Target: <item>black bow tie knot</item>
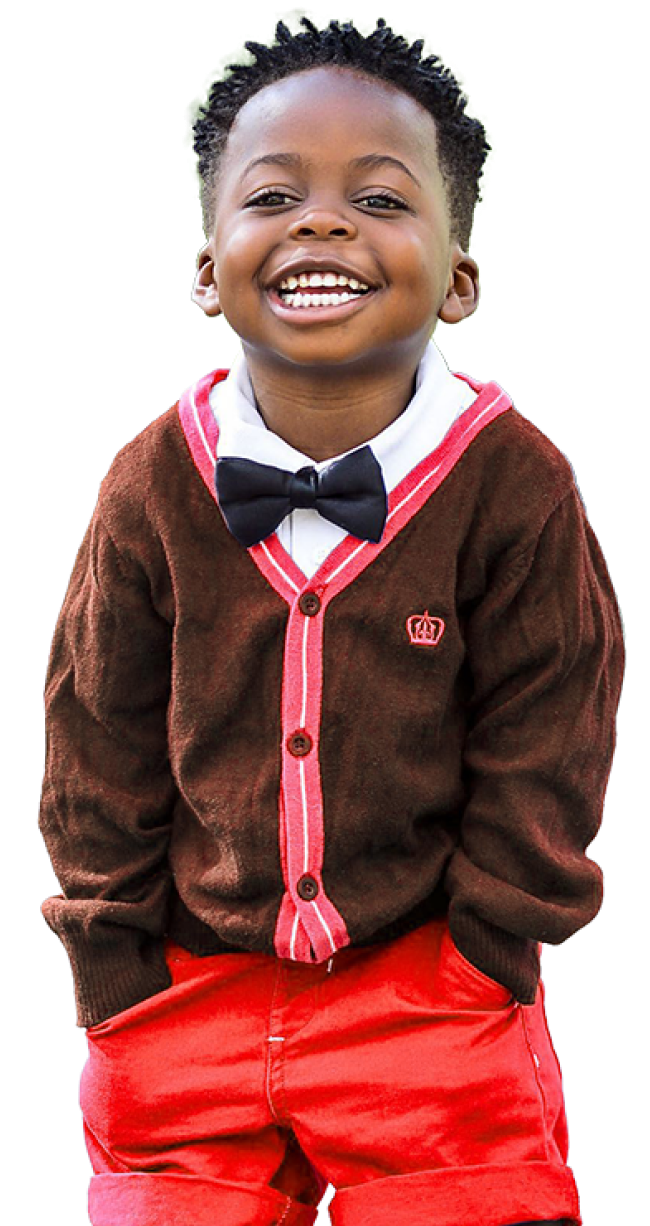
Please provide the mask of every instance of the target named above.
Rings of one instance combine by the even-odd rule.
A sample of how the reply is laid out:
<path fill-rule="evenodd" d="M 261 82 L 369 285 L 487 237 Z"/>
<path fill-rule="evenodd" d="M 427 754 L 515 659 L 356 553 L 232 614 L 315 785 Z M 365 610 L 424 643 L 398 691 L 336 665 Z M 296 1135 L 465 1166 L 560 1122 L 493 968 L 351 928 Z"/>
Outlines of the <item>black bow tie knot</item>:
<path fill-rule="evenodd" d="M 307 509 L 315 508 L 318 495 L 319 481 L 319 475 L 314 467 L 307 466 L 291 475 L 288 490 L 288 496 L 292 509 L 302 508 Z"/>
<path fill-rule="evenodd" d="M 232 457 L 217 459 L 215 477 L 218 500 L 229 530 L 247 548 L 268 537 L 292 510 L 300 508 L 315 509 L 323 517 L 361 539 L 378 542 L 383 531 L 387 513 L 387 499 L 381 468 L 369 446 L 364 446 L 330 465 L 321 473 L 309 465 L 293 473 L 254 461 Z"/>

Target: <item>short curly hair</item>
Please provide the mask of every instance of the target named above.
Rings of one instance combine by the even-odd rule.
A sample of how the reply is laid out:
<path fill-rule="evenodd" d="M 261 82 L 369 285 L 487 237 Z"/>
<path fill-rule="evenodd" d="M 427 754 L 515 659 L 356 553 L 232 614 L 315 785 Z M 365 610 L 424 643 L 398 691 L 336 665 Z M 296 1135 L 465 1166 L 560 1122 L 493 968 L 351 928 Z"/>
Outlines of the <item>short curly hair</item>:
<path fill-rule="evenodd" d="M 393 84 L 414 98 L 430 113 L 436 124 L 438 161 L 446 185 L 453 235 L 467 250 L 483 165 L 490 149 L 483 125 L 465 113 L 467 100 L 457 80 L 434 54 L 422 59 L 423 39 L 410 44 L 379 19 L 373 32 L 365 37 L 350 23 L 331 21 L 326 29 L 320 30 L 305 16 L 300 20 L 304 30 L 293 35 L 282 21 L 276 25 L 275 42 L 268 46 L 250 41 L 244 45 L 253 57 L 253 63 L 228 65 L 225 76 L 212 84 L 205 107 L 200 107 L 194 125 L 194 149 L 198 157 L 204 228 L 209 235 L 214 221 L 214 201 L 220 160 L 238 112 L 252 96 L 269 84 L 315 67 L 327 65 L 348 68 Z"/>

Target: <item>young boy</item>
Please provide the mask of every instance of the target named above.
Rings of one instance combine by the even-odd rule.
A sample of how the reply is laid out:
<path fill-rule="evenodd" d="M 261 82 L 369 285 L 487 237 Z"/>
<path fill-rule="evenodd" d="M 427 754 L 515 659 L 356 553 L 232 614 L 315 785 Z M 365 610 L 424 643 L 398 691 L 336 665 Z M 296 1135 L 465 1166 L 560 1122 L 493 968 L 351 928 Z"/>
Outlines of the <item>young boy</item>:
<path fill-rule="evenodd" d="M 272 48 L 248 44 L 254 59 L 215 84 L 195 126 L 207 242 L 200 255 L 194 298 L 208 315 L 224 314 L 243 342 L 241 362 L 203 378 L 119 455 L 109 472 L 77 560 L 55 637 L 46 691 L 49 737 L 41 823 L 64 894 L 44 904 L 46 920 L 67 945 L 75 977 L 79 1023 L 89 1028 L 81 1104 L 92 1165 L 90 1216 L 95 1226 L 243 1226 L 313 1222 L 324 1187 L 332 1182 L 335 1226 L 484 1226 L 581 1220 L 570 1168 L 560 1073 L 546 1026 L 538 962 L 541 942 L 562 942 L 598 913 L 602 875 L 584 852 L 600 824 L 623 663 L 616 599 L 567 462 L 498 387 L 451 375 L 430 338 L 439 319 L 456 323 L 477 309 L 479 272 L 467 249 L 487 142 L 451 74 L 380 23 L 369 38 L 335 22 L 322 32 L 306 21 L 295 36 L 280 23 Z"/>

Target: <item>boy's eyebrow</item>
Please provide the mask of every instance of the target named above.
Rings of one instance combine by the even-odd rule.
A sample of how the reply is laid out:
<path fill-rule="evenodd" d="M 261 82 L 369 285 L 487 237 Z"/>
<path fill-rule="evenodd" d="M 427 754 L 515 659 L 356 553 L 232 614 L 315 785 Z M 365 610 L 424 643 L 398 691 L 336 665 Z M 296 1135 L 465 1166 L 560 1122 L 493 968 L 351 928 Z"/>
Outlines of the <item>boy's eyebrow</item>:
<path fill-rule="evenodd" d="M 353 168 L 373 168 L 384 164 L 394 166 L 405 173 L 421 188 L 421 183 L 414 174 L 400 159 L 388 154 L 372 153 L 353 159 L 348 165 Z M 254 168 L 261 165 L 279 165 L 293 167 L 299 167 L 305 164 L 299 154 L 287 152 L 278 152 L 263 155 L 252 160 L 247 164 L 242 174 L 242 179 Z"/>

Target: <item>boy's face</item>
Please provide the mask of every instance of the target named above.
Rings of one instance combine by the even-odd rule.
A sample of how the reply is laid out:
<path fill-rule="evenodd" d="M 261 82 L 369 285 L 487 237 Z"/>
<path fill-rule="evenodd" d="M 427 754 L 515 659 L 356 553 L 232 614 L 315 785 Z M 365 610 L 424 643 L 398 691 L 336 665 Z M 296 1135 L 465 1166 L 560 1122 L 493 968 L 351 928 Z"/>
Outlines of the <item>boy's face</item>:
<path fill-rule="evenodd" d="M 296 74 L 261 90 L 242 108 L 229 135 L 216 192 L 214 229 L 200 256 L 194 296 L 208 315 L 222 313 L 242 339 L 248 360 L 286 371 L 297 366 L 323 372 L 377 370 L 377 365 L 417 365 L 439 317 L 453 323 L 474 311 L 478 300 L 477 267 L 452 238 L 445 186 L 437 160 L 435 120 L 412 98 L 398 89 L 348 70 L 325 67 Z M 330 273 L 324 285 L 296 286 L 292 278 Z M 314 305 L 315 294 L 336 295 L 338 302 Z M 351 279 L 352 285 L 331 284 L 332 275 Z"/>

